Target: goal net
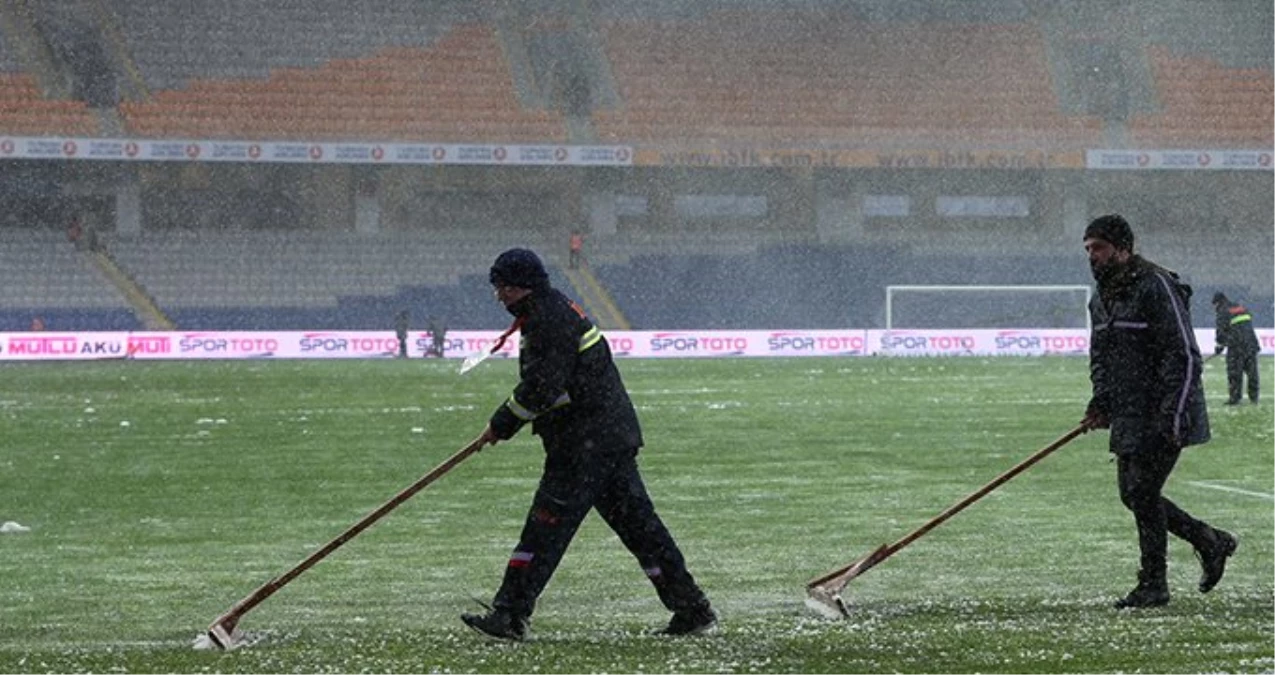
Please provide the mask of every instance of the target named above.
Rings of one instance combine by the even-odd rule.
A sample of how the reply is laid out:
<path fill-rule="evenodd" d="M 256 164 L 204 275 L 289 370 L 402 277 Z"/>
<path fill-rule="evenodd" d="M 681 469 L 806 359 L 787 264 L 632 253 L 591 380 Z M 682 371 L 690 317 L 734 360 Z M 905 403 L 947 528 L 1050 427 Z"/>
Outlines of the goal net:
<path fill-rule="evenodd" d="M 966 329 L 1091 328 L 1087 309 L 1092 288 L 1081 285 L 1020 285 L 998 286 L 972 285 L 893 285 L 886 287 L 885 312 L 887 329 L 929 329 L 962 328 Z"/>

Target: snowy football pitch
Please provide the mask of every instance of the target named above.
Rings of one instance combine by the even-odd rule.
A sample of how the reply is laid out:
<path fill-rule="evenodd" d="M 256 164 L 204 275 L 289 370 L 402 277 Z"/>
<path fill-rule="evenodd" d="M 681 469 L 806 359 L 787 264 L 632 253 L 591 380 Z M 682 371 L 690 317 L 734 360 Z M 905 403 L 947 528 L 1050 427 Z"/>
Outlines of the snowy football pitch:
<path fill-rule="evenodd" d="M 1274 669 L 1273 428 L 1270 388 L 1261 407 L 1224 408 L 1224 368 L 1210 363 L 1206 380 L 1215 441 L 1186 451 L 1166 490 L 1184 508 L 1240 535 L 1240 550 L 1213 594 L 1195 592 L 1199 567 L 1186 544 L 1170 540 L 1171 605 L 1162 609 L 1118 614 L 1109 603 L 1133 586 L 1137 555 L 1132 519 L 1119 502 L 1104 433 L 1080 438 L 857 580 L 846 590 L 854 609 L 849 622 L 825 622 L 801 606 L 805 581 L 897 539 L 1075 425 L 1089 395 L 1084 358 L 1038 358 L 692 360 L 620 361 L 648 438 L 641 464 L 655 502 L 722 617 L 720 632 L 695 640 L 651 636 L 668 618 L 639 569 L 597 517 L 590 516 L 540 603 L 529 643 L 512 645 L 482 641 L 456 619 L 494 591 L 538 478 L 542 450 L 529 434 L 476 455 L 247 615 L 240 625 L 258 643 L 230 653 L 193 651 L 190 643 L 218 614 L 266 580 L 286 570 L 476 436 L 515 380 L 515 364 L 495 361 L 459 377 L 456 362 L 398 361 L 13 364 L 0 368 L 0 517 L 31 529 L 0 534 L 0 672 L 1269 672 Z"/>

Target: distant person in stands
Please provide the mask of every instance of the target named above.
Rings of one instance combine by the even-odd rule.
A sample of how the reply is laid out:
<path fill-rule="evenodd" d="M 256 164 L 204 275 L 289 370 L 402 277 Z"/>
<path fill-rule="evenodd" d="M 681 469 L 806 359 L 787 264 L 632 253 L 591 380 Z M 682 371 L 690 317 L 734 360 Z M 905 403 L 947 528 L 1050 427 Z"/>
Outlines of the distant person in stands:
<path fill-rule="evenodd" d="M 1110 429 L 1109 451 L 1115 455 L 1117 480 L 1121 501 L 1133 514 L 1138 533 L 1140 564 L 1137 586 L 1113 605 L 1119 610 L 1163 606 L 1171 600 L 1167 579 L 1167 540 L 1170 533 L 1191 543 L 1203 567 L 1197 590 L 1207 594 L 1222 578 L 1228 558 L 1236 552 L 1237 539 L 1231 534 L 1198 520 L 1162 495 L 1162 490 L 1184 447 L 1205 443 L 1211 438 L 1202 380 L 1202 364 L 1189 313 L 1191 288 L 1174 273 L 1135 254 L 1133 230 L 1122 216 L 1111 214 L 1094 219 L 1084 231 L 1083 244 L 1098 289 L 1089 302 L 1092 327 L 1090 342 L 1090 373 L 1093 394 L 1081 422 L 1085 430 Z"/>
<path fill-rule="evenodd" d="M 83 250 L 87 247 L 84 237 L 84 230 L 78 217 L 73 217 L 67 229 L 67 240 L 72 243 L 77 250 Z"/>
<path fill-rule="evenodd" d="M 427 327 L 431 337 L 431 343 L 428 354 L 433 357 L 440 358 L 445 357 L 446 341 L 446 327 L 445 323 L 435 317 L 430 317 L 427 323 Z"/>
<path fill-rule="evenodd" d="M 398 345 L 398 358 L 408 358 L 408 337 L 410 320 L 408 309 L 401 309 L 396 317 L 395 324 L 395 328 Z"/>
<path fill-rule="evenodd" d="M 41 316 L 34 316 L 31 321 L 29 330 L 37 332 L 46 330 L 46 324 Z"/>
<path fill-rule="evenodd" d="M 1216 312 L 1215 355 L 1221 354 L 1225 349 L 1229 396 L 1226 405 L 1238 405 L 1242 399 L 1244 376 L 1248 378 L 1247 394 L 1251 403 L 1258 404 L 1260 387 L 1258 356 L 1260 352 L 1260 345 L 1254 329 L 1251 314 L 1243 304 L 1232 301 L 1220 291 L 1213 296 L 1212 303 Z"/>
<path fill-rule="evenodd" d="M 570 235 L 569 244 L 569 269 L 578 269 L 583 257 L 584 237 L 582 233 L 577 230 L 573 230 Z"/>

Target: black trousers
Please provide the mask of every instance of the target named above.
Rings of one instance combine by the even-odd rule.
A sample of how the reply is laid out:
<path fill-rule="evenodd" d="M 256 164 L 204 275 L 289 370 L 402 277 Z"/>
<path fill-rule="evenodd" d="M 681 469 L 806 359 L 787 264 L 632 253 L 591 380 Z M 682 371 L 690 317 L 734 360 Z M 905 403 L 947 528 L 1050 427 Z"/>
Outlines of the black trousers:
<path fill-rule="evenodd" d="M 1139 537 L 1141 572 L 1140 578 L 1152 582 L 1164 582 L 1167 570 L 1167 533 L 1171 533 L 1201 550 L 1213 544 L 1215 536 L 1213 528 L 1201 521 L 1196 519 L 1162 495 L 1162 490 L 1182 450 L 1155 434 L 1147 434 L 1134 452 L 1117 455 L 1117 478 L 1122 503 L 1133 513 Z"/>
<path fill-rule="evenodd" d="M 1242 398 L 1244 377 L 1247 376 L 1248 380 L 1247 393 L 1250 400 L 1255 403 L 1259 400 L 1260 386 L 1258 353 L 1240 352 L 1228 348 L 1226 358 L 1229 395 L 1229 402 L 1239 402 Z"/>
<path fill-rule="evenodd" d="M 536 601 L 552 576 L 580 525 L 591 509 L 595 509 L 635 557 L 667 608 L 676 614 L 708 606 L 708 601 L 687 569 L 683 556 L 671 535 L 655 511 L 636 464 L 637 449 L 607 454 L 551 454 L 546 457 L 545 468 L 519 541 L 508 562 L 502 584 L 492 606 L 528 618 L 534 610 Z"/>

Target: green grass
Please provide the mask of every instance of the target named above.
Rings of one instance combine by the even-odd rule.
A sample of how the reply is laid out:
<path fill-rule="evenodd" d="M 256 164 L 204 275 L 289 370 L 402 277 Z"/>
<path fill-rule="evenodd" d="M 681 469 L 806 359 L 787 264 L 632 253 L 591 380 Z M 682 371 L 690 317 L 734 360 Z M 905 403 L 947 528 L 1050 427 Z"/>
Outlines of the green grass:
<path fill-rule="evenodd" d="M 263 641 L 232 653 L 194 652 L 190 643 L 212 619 L 263 582 L 287 569 L 475 437 L 515 379 L 514 363 L 489 363 L 461 378 L 454 362 L 399 361 L 10 364 L 0 370 L 0 521 L 15 520 L 32 531 L 0 535 L 0 672 L 1269 672 L 1273 670 L 1275 543 L 1272 396 L 1259 407 L 1223 408 L 1224 369 L 1211 365 L 1207 374 L 1215 441 L 1185 452 L 1166 493 L 1190 512 L 1239 534 L 1242 544 L 1218 590 L 1202 596 L 1193 589 L 1200 569 L 1186 543 L 1170 540 L 1171 605 L 1161 609 L 1118 614 L 1109 603 L 1133 586 L 1138 554 L 1132 519 L 1119 502 L 1104 433 L 1080 438 L 851 584 L 852 620 L 818 620 L 802 606 L 804 582 L 904 535 L 1075 425 L 1088 398 L 1087 363 L 1076 358 L 627 361 L 620 363 L 644 423 L 643 470 L 656 504 L 723 618 L 718 634 L 680 641 L 650 635 L 668 619 L 636 564 L 596 516 L 589 517 L 540 603 L 527 644 L 482 641 L 456 619 L 495 590 L 538 478 L 542 451 L 529 433 L 472 458 L 247 615 L 240 626 Z"/>

